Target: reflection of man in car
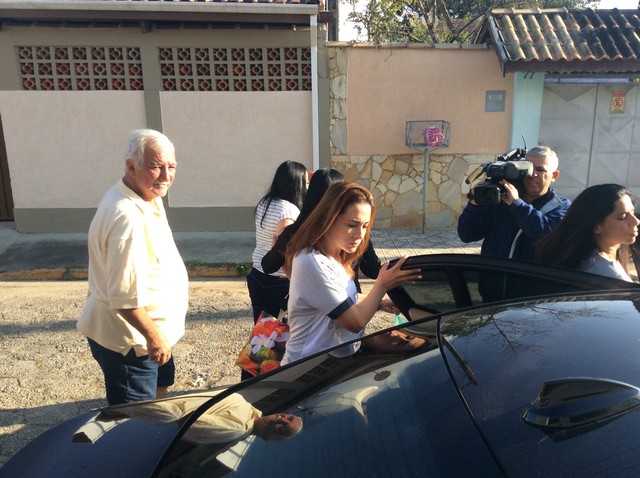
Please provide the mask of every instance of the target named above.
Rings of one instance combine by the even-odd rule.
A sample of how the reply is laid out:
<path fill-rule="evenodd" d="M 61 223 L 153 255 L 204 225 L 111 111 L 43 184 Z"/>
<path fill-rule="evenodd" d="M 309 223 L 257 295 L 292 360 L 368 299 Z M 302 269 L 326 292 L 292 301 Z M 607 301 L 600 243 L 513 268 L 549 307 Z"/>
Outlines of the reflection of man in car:
<path fill-rule="evenodd" d="M 254 407 L 239 394 L 234 393 L 214 404 L 198 417 L 185 433 L 184 439 L 190 442 L 204 444 L 224 443 L 241 440 L 249 435 L 255 435 L 265 440 L 281 440 L 293 437 L 302 430 L 302 422 L 299 417 L 289 414 L 277 414 L 262 416 L 262 412 Z M 202 395 L 147 403 L 140 406 L 119 407 L 112 410 L 117 414 L 133 417 L 157 424 L 175 422 L 182 423 L 203 403 Z"/>
<path fill-rule="evenodd" d="M 183 478 L 206 476 L 210 478 L 225 476 L 237 466 L 245 448 L 250 445 L 256 437 L 266 441 L 278 441 L 290 439 L 302 431 L 303 423 L 300 417 L 287 413 L 280 413 L 263 416 L 261 411 L 254 407 L 239 394 L 234 393 L 211 405 L 189 425 L 181 439 L 177 442 L 169 454 L 158 477 L 172 477 L 179 476 Z M 74 432 L 73 443 L 94 443 L 132 418 L 139 419 L 154 425 L 176 424 L 176 432 L 187 422 L 194 412 L 220 392 L 206 394 L 201 393 L 157 401 L 140 403 L 108 408 L 102 411 Z"/>
<path fill-rule="evenodd" d="M 424 337 L 410 334 L 403 330 L 390 330 L 385 333 L 367 338 L 363 341 L 362 346 L 363 350 L 379 353 L 409 353 L 431 345 L 432 341 Z"/>

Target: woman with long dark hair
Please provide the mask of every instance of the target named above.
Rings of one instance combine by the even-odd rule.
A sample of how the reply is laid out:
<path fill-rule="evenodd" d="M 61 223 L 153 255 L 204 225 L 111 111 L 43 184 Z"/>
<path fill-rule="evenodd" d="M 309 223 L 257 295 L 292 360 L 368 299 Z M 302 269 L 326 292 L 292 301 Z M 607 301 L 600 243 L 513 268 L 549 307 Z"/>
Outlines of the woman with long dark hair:
<path fill-rule="evenodd" d="M 323 168 L 315 171 L 312 176 L 300 214 L 294 223 L 286 227 L 270 251 L 262 258 L 262 266 L 265 273 L 272 273 L 284 266 L 286 248 L 290 240 L 303 222 L 316 207 L 329 187 L 337 182 L 344 182 L 344 176 L 338 170 L 330 168 Z M 381 263 L 370 240 L 369 245 L 358 262 L 354 266 L 356 274 L 354 278 L 359 294 L 361 290 L 358 280 L 358 271 L 362 271 L 366 276 L 372 279 L 377 278 L 381 265 Z"/>
<path fill-rule="evenodd" d="M 338 182 L 329 188 L 320 202 L 290 240 L 285 257 L 285 269 L 289 274 L 291 281 L 288 311 L 290 334 L 282 364 L 288 363 L 363 335 L 366 324 L 372 319 L 387 291 L 419 278 L 419 270 L 401 270 L 406 258 L 402 258 L 392 268 L 387 264 L 382 267 L 370 292 L 359 303 L 355 284 L 353 265 L 362 255 L 368 245 L 375 212 L 373 197 L 367 189 L 355 183 Z M 356 342 L 350 352 L 355 352 L 358 346 Z"/>
<path fill-rule="evenodd" d="M 554 231 L 536 242 L 534 259 L 541 262 L 621 279 L 628 281 L 632 281 L 627 268 L 630 258 L 629 245 L 634 243 L 638 233 L 637 227 L 640 222 L 635 216 L 632 194 L 623 186 L 615 184 L 602 184 L 588 187 L 575 199 L 563 219 Z"/>
<path fill-rule="evenodd" d="M 289 281 L 283 271 L 277 270 L 269 274 L 263 271 L 261 263 L 263 257 L 272 247 L 276 239 L 285 228 L 296 220 L 305 198 L 307 186 L 307 169 L 303 164 L 292 161 L 284 161 L 277 169 L 268 192 L 259 202 L 255 211 L 256 245 L 252 257 L 252 268 L 247 277 L 247 284 L 252 306 L 254 323 L 258 320 L 260 313 L 264 311 L 277 318 L 281 310 L 286 310 L 289 287 Z"/>

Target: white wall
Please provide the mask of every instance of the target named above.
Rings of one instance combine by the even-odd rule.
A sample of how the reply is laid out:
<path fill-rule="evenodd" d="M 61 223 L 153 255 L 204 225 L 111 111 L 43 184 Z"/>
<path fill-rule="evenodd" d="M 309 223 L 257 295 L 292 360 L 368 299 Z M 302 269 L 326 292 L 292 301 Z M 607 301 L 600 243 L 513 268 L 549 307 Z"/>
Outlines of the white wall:
<path fill-rule="evenodd" d="M 253 207 L 268 188 L 276 168 L 283 160 L 295 160 L 312 167 L 311 93 L 307 92 L 233 93 L 185 93 L 172 92 L 161 94 L 164 133 L 175 143 L 178 168 L 175 182 L 168 195 L 169 205 L 173 207 Z M 128 133 L 132 129 L 146 127 L 143 92 L 22 92 L 0 91 L 0 106 L 9 163 L 15 208 L 94 208 L 108 188 L 113 185 L 124 173 L 124 152 Z"/>
<path fill-rule="evenodd" d="M 75 208 L 96 207 L 104 193 L 124 173 L 124 154 L 128 132 L 132 129 L 146 127 L 143 92 L 58 92 L 0 91 L 0 109 L 10 171 L 14 204 L 16 208 Z"/>
<path fill-rule="evenodd" d="M 267 191 L 277 166 L 284 160 L 299 161 L 311 169 L 312 160 L 311 92 L 238 92 L 194 93 L 165 92 L 161 94 L 162 113 L 164 131 L 175 143 L 178 166 L 176 179 L 169 193 L 169 203 L 171 207 L 254 207 L 257 202 Z"/>

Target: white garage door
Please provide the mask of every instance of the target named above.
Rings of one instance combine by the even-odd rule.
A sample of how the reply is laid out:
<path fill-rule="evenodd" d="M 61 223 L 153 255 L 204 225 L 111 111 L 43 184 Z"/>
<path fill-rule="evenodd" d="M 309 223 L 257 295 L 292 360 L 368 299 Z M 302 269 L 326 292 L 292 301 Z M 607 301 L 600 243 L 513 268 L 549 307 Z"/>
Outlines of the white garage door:
<path fill-rule="evenodd" d="M 557 152 L 560 159 L 561 174 L 553 189 L 572 199 L 587 186 L 610 182 L 627 185 L 637 196 L 640 192 L 640 104 L 638 100 L 639 85 L 632 83 L 562 83 L 545 85 L 541 118 L 539 144 L 548 145 Z M 624 93 L 625 106 L 623 112 L 611 112 L 613 93 Z"/>

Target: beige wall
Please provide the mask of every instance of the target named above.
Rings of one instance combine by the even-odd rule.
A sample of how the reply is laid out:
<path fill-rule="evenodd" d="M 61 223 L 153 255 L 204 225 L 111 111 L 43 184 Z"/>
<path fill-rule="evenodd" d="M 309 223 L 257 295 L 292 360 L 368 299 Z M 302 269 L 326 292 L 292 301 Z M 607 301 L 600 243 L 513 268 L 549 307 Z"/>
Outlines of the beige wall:
<path fill-rule="evenodd" d="M 196 92 L 161 92 L 157 46 L 310 46 L 309 32 L 262 30 L 165 30 L 143 33 L 137 28 L 74 29 L 7 26 L 0 34 L 0 106 L 11 175 L 17 227 L 25 232 L 84 231 L 102 194 L 122 173 L 122 151 L 129 129 L 148 126 L 162 129 L 176 143 L 179 166 L 177 180 L 168 197 L 169 213 L 175 230 L 247 230 L 253 228 L 252 212 L 256 202 L 267 189 L 276 166 L 287 158 L 311 165 L 312 143 L 311 92 L 212 93 Z M 425 177 L 421 153 L 405 147 L 405 121 L 441 119 L 451 123 L 451 147 L 432 152 L 427 179 L 429 222 L 434 227 L 453 227 L 465 199 L 464 177 L 480 162 L 490 160 L 508 148 L 510 135 L 513 77 L 503 78 L 494 51 L 473 46 L 461 48 L 424 45 L 396 47 L 344 46 L 322 49 L 320 57 L 320 95 L 320 150 L 331 156 L 331 164 L 342 169 L 348 178 L 363 183 L 373 191 L 379 206 L 377 227 L 420 227 L 423 215 L 422 200 Z M 102 46 L 139 46 L 145 75 L 145 92 L 21 92 L 14 45 L 88 45 Z M 486 90 L 507 91 L 505 112 L 484 113 Z"/>
<path fill-rule="evenodd" d="M 484 48 L 373 48 L 360 47 L 349 49 L 347 114 L 348 120 L 348 155 L 411 153 L 404 145 L 406 121 L 439 120 L 449 121 L 451 128 L 451 141 L 446 153 L 490 153 L 501 152 L 509 147 L 513 82 L 512 76 L 503 77 L 497 61 L 495 52 Z M 486 90 L 507 90 L 505 112 L 484 113 Z"/>
<path fill-rule="evenodd" d="M 167 198 L 168 214 L 175 231 L 253 230 L 253 210 L 259 198 L 265 194 L 278 164 L 285 160 L 296 160 L 310 167 L 312 163 L 312 93 L 308 91 L 262 92 L 162 92 L 158 47 L 310 47 L 310 32 L 302 29 L 158 29 L 145 33 L 139 28 L 73 28 L 6 25 L 0 33 L 0 108 L 10 172 L 16 227 L 21 232 L 85 232 L 102 195 L 122 175 L 124 150 L 128 132 L 135 128 L 151 127 L 163 130 L 176 145 L 179 167 L 176 181 Z M 22 91 L 16 46 L 64 46 L 135 47 L 140 49 L 145 91 Z M 319 87 L 327 91 L 326 67 Z M 326 156 L 321 164 L 328 165 L 329 148 L 323 147 Z M 326 121 L 321 129 L 328 135 Z"/>
<path fill-rule="evenodd" d="M 175 144 L 179 166 L 178 175 L 169 195 L 169 206 L 174 207 L 199 207 L 254 206 L 267 190 L 277 165 L 285 159 L 295 160 L 312 167 L 310 111 L 310 92 L 242 93 L 186 93 L 172 92 L 161 94 L 162 114 L 164 131 Z M 146 127 L 143 92 L 0 92 L 0 111 L 3 121 L 15 208 L 95 208 L 104 193 L 123 174 L 126 139 L 130 129 Z M 301 116 L 310 120 L 301 122 Z"/>
<path fill-rule="evenodd" d="M 254 207 L 269 187 L 276 168 L 283 160 L 295 160 L 312 168 L 311 92 L 235 93 L 190 93 L 169 92 L 161 94 L 162 113 L 165 133 L 175 141 L 179 166 L 176 181 L 169 194 L 169 204 L 173 207 Z"/>
<path fill-rule="evenodd" d="M 383 46 L 351 45 L 344 43 L 332 43 L 328 51 L 331 82 L 330 99 L 330 145 L 332 166 L 343 172 L 347 180 L 357 182 L 372 190 L 377 206 L 375 228 L 428 228 L 455 227 L 470 188 L 464 181 L 479 164 L 492 161 L 508 148 L 511 128 L 513 75 L 502 77 L 495 53 L 483 47 L 440 45 Z M 426 174 L 424 153 L 405 147 L 406 121 L 444 120 L 451 124 L 450 147 L 430 150 Z M 503 112 L 485 112 L 486 91 L 506 91 L 506 104 Z"/>
<path fill-rule="evenodd" d="M 46 92 L 0 91 L 0 113 L 2 117 L 15 209 L 52 208 L 95 208 L 107 188 L 114 184 L 124 171 L 124 153 L 126 140 L 129 130 L 146 126 L 142 92 Z"/>

